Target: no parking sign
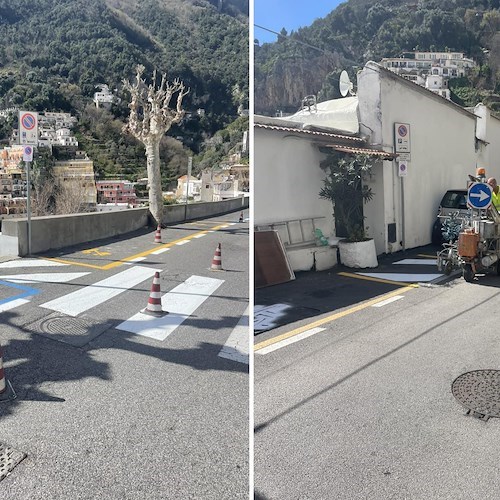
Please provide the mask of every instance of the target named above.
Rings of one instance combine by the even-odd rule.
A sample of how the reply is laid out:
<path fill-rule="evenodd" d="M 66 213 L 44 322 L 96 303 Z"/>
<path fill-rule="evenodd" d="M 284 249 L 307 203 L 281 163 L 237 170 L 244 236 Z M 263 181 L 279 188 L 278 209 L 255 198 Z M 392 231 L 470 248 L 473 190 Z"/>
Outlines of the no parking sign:
<path fill-rule="evenodd" d="M 38 113 L 35 112 L 19 111 L 19 134 L 20 144 L 27 145 L 32 145 L 36 146 L 38 143 Z"/>
<path fill-rule="evenodd" d="M 23 161 L 28 162 L 34 161 L 33 160 L 33 147 L 29 145 L 25 145 L 24 147 L 23 145 Z"/>

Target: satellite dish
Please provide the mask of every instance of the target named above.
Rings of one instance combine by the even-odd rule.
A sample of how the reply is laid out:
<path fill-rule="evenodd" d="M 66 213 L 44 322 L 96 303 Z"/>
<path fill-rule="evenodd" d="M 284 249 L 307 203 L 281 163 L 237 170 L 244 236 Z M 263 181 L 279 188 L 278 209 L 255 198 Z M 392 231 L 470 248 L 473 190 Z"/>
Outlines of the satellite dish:
<path fill-rule="evenodd" d="M 342 96 L 345 97 L 349 92 L 349 95 L 354 96 L 355 94 L 353 91 L 353 83 L 351 82 L 347 73 L 344 69 L 341 73 L 339 80 L 339 89 Z"/>

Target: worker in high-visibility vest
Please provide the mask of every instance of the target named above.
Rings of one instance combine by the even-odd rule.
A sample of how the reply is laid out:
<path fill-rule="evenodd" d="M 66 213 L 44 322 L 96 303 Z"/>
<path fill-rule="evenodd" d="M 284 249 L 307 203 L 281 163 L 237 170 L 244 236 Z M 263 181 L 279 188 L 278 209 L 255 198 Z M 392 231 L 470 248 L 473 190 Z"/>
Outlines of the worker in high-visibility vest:
<path fill-rule="evenodd" d="M 490 178 L 487 180 L 487 184 L 492 188 L 492 203 L 499 212 L 500 210 L 500 187 L 499 187 L 495 178 Z"/>

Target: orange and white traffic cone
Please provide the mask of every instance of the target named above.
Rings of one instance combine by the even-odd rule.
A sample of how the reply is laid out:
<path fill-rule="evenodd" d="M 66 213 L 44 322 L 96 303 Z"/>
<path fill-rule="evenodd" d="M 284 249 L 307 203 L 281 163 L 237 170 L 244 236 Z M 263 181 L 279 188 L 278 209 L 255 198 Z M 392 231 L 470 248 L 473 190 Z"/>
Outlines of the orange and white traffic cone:
<path fill-rule="evenodd" d="M 154 244 L 155 243 L 162 243 L 161 234 L 161 225 L 158 224 L 155 234 Z"/>
<path fill-rule="evenodd" d="M 4 401 L 11 400 L 17 398 L 10 384 L 6 378 L 5 373 L 3 367 L 3 353 L 2 348 L 0 343 L 0 401 Z"/>
<path fill-rule="evenodd" d="M 221 244 L 219 243 L 216 249 L 211 265 L 211 270 L 222 270 L 221 255 Z"/>
<path fill-rule="evenodd" d="M 242 211 L 239 218 L 239 222 L 243 222 L 244 218 L 243 213 Z"/>
<path fill-rule="evenodd" d="M 168 312 L 162 310 L 161 297 L 160 285 L 159 272 L 155 272 L 148 302 L 146 309 L 142 310 L 142 313 L 158 317 L 168 314 Z"/>

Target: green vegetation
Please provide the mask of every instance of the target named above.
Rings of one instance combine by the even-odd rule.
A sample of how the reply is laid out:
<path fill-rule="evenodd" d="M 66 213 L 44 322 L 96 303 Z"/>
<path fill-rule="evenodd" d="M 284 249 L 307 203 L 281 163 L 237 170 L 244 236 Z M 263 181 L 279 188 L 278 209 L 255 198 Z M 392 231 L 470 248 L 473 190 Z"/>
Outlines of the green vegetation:
<path fill-rule="evenodd" d="M 500 45 L 498 41 L 500 26 L 500 16 L 498 0 L 398 0 L 378 0 L 374 3 L 366 0 L 350 0 L 340 5 L 323 19 L 319 19 L 310 26 L 291 33 L 289 37 L 279 37 L 277 42 L 256 47 L 255 63 L 256 93 L 255 107 L 257 112 L 272 113 L 278 109 L 296 112 L 300 97 L 310 94 L 319 94 L 321 98 L 336 98 L 334 87 L 340 70 L 347 69 L 353 80 L 357 70 L 369 60 L 378 61 L 385 57 L 396 57 L 407 51 L 454 51 L 463 52 L 482 66 L 480 72 L 461 82 L 461 90 L 454 84 L 453 91 L 458 103 L 461 99 L 467 106 L 477 104 L 473 89 L 482 89 L 481 100 L 489 105 L 497 100 L 494 94 L 499 91 L 498 87 L 500 64 Z M 298 96 L 288 89 L 280 93 L 274 90 L 274 81 L 286 81 L 291 73 L 298 81 L 293 82 L 303 95 Z M 313 64 L 316 71 L 309 70 Z"/>
<path fill-rule="evenodd" d="M 145 175 L 144 150 L 140 144 L 120 132 L 128 113 L 128 96 L 122 91 L 122 82 L 134 77 L 137 64 L 146 66 L 145 75 L 151 75 L 154 67 L 160 76 L 165 71 L 169 79 L 180 78 L 191 90 L 182 104 L 188 115 L 181 124 L 172 128 L 162 145 L 162 165 L 166 187 L 185 167 L 188 157 L 199 153 L 205 140 L 238 118 L 237 109 L 243 99 L 243 106 L 248 108 L 248 31 L 247 18 L 248 0 L 227 0 L 220 5 L 218 1 L 196 0 L 169 2 L 162 0 L 11 0 L 0 3 L 0 108 L 18 107 L 35 111 L 65 111 L 77 116 L 80 123 L 76 132 L 81 145 L 95 162 L 97 172 L 101 177 L 118 176 L 133 180 Z M 97 85 L 106 83 L 122 101 L 110 110 L 96 109 L 91 101 Z M 10 123 L 0 119 L 0 141 L 10 136 Z M 236 100 L 233 89 L 236 84 L 244 96 Z M 205 115 L 200 119 L 195 111 L 201 107 Z"/>

